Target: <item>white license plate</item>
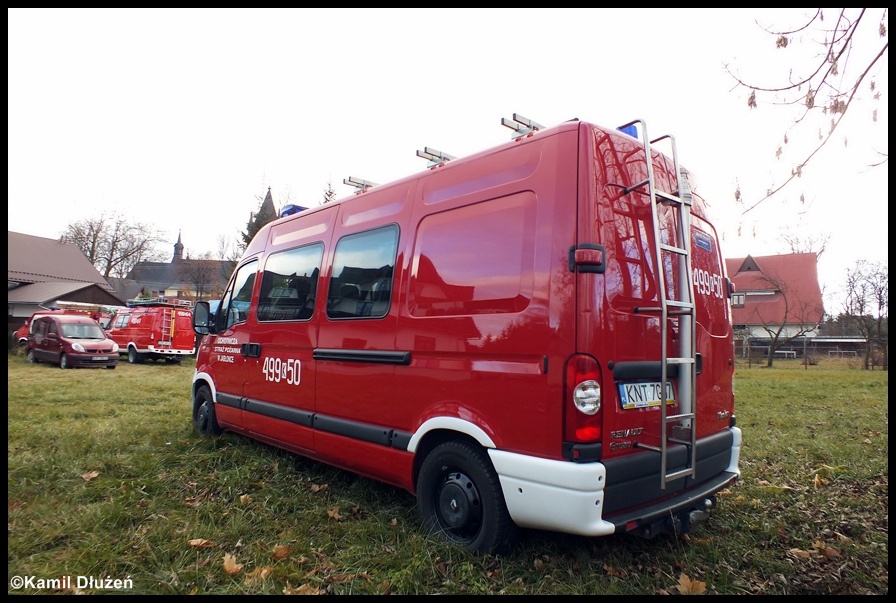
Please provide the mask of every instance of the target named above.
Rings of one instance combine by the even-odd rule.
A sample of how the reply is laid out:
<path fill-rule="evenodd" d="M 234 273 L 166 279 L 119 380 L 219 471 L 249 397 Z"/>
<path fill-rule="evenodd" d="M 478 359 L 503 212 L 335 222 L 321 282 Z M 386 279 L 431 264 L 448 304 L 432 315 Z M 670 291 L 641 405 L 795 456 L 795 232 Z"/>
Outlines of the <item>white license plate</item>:
<path fill-rule="evenodd" d="M 108 359 L 108 357 L 104 356 L 96 356 L 92 357 L 93 362 L 94 361 L 107 361 Z"/>
<path fill-rule="evenodd" d="M 621 406 L 624 409 L 629 409 L 653 407 L 659 406 L 662 394 L 661 382 L 639 382 L 635 383 L 626 383 L 618 384 Z M 674 404 L 674 394 L 671 382 L 667 380 L 666 390 L 667 404 Z"/>

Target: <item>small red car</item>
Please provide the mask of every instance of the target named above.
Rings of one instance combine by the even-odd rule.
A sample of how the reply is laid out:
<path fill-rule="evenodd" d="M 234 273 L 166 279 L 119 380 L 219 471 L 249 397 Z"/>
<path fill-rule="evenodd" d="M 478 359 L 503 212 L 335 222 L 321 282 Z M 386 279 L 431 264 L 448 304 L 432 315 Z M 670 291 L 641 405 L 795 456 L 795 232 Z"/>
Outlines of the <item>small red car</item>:
<path fill-rule="evenodd" d="M 107 337 L 101 326 L 87 315 L 54 314 L 41 316 L 32 321 L 30 334 L 26 346 L 27 360 L 32 363 L 45 362 L 58 364 L 63 369 L 81 367 L 104 367 L 108 369 L 115 369 L 119 359 L 119 348 L 117 343 Z"/>
<path fill-rule="evenodd" d="M 87 311 L 66 309 L 57 309 L 43 309 L 36 312 L 29 318 L 25 320 L 23 325 L 16 330 L 14 335 L 19 346 L 23 348 L 27 345 L 28 339 L 31 332 L 30 325 L 35 319 L 41 316 L 55 314 L 75 314 L 87 316 Z"/>

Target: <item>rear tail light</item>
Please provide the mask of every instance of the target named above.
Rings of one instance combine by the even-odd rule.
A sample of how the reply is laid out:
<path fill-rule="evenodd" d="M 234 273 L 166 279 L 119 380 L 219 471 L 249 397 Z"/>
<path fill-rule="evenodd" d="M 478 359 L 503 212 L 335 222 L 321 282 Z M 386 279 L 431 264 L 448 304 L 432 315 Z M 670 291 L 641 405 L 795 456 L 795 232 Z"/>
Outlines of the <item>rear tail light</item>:
<path fill-rule="evenodd" d="M 564 441 L 577 443 L 598 441 L 601 437 L 603 420 L 599 365 L 595 359 L 586 355 L 576 355 L 567 360 L 564 393 Z"/>

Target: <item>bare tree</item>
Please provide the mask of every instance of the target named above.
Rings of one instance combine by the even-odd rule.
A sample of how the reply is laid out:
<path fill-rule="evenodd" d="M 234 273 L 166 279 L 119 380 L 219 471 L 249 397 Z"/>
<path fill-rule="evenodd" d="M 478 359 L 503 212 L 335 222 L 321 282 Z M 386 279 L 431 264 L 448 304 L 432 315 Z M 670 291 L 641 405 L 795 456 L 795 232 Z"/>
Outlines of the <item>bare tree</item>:
<path fill-rule="evenodd" d="M 775 309 L 774 314 L 764 309 L 763 304 L 757 304 L 754 309 L 754 319 L 760 324 L 760 328 L 768 334 L 769 344 L 767 367 L 773 366 L 775 352 L 783 346 L 818 329 L 824 314 L 823 308 L 809 297 L 804 297 L 783 278 L 772 274 L 762 274 L 758 279 L 783 300 L 783 312 L 779 314 L 778 305 L 769 305 Z"/>
<path fill-rule="evenodd" d="M 793 126 L 783 133 L 781 144 L 775 153 L 779 159 L 784 153 L 784 148 L 797 133 L 797 127 L 803 125 L 801 132 L 817 124 L 817 142 L 802 156 L 792 161 L 789 175 L 780 183 L 771 185 L 760 199 L 744 202 L 739 185 L 734 194 L 738 202 L 745 205 L 744 213 L 748 212 L 783 189 L 800 176 L 807 165 L 832 138 L 855 101 L 869 97 L 873 107 L 869 118 L 877 122 L 877 104 L 881 102 L 881 93 L 876 77 L 882 72 L 886 75 L 888 50 L 887 29 L 887 9 L 845 8 L 835 9 L 835 22 L 826 26 L 824 9 L 812 9 L 805 23 L 779 30 L 760 26 L 775 37 L 776 48 L 789 56 L 781 60 L 780 83 L 765 85 L 745 81 L 729 67 L 725 67 L 739 85 L 749 90 L 747 105 L 752 109 L 758 109 L 760 98 L 771 97 L 771 104 L 782 105 L 796 111 Z M 822 50 L 804 66 L 789 51 L 808 43 L 818 44 Z M 878 166 L 888 162 L 888 150 L 874 149 L 875 157 L 869 165 Z M 849 142 L 845 132 L 841 132 L 843 146 Z M 799 137 L 807 141 L 813 133 L 807 132 Z M 775 75 L 764 72 L 774 81 Z M 888 140 L 884 133 L 883 144 Z M 872 14 L 867 11 L 882 11 Z"/>
<path fill-rule="evenodd" d="M 873 351 L 876 344 L 882 352 L 881 364 L 884 370 L 888 370 L 888 268 L 886 264 L 864 260 L 859 260 L 854 268 L 847 271 L 846 298 L 844 312 L 866 340 L 863 367 L 867 370 L 874 365 Z"/>
<path fill-rule="evenodd" d="M 222 284 L 215 292 L 215 297 L 219 297 L 223 294 L 223 290 L 235 268 L 240 258 L 240 249 L 229 241 L 223 236 L 218 237 L 218 247 L 217 256 L 219 260 L 218 267 L 217 282 Z"/>
<path fill-rule="evenodd" d="M 130 222 L 116 214 L 108 215 L 104 214 L 97 218 L 81 220 L 68 225 L 61 238 L 63 242 L 75 244 L 105 278 L 115 277 L 124 278 L 136 264 L 142 261 L 158 261 L 161 257 L 155 247 L 164 241 L 161 233 L 152 227 L 136 222 Z"/>
<path fill-rule="evenodd" d="M 179 266 L 179 275 L 181 280 L 186 283 L 189 283 L 195 295 L 195 301 L 200 301 L 205 299 L 209 299 L 213 296 L 215 288 L 218 282 L 216 277 L 217 273 L 218 262 L 211 259 L 211 254 L 207 252 L 197 258 L 187 259 L 182 261 Z"/>
<path fill-rule="evenodd" d="M 786 253 L 796 254 L 797 253 L 815 253 L 817 260 L 824 253 L 827 244 L 831 237 L 831 233 L 801 235 L 798 231 L 792 231 L 787 233 L 782 234 L 781 238 L 787 249 Z"/>

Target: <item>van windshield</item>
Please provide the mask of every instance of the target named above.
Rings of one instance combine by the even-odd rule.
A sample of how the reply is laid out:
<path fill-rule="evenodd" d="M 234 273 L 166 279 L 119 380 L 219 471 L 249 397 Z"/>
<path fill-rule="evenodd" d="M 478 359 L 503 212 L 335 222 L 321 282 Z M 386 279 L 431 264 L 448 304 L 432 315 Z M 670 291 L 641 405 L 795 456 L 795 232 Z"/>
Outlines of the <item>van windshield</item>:
<path fill-rule="evenodd" d="M 96 339 L 101 340 L 106 338 L 100 326 L 99 325 L 83 324 L 63 324 L 61 327 L 62 336 L 69 339 Z"/>

